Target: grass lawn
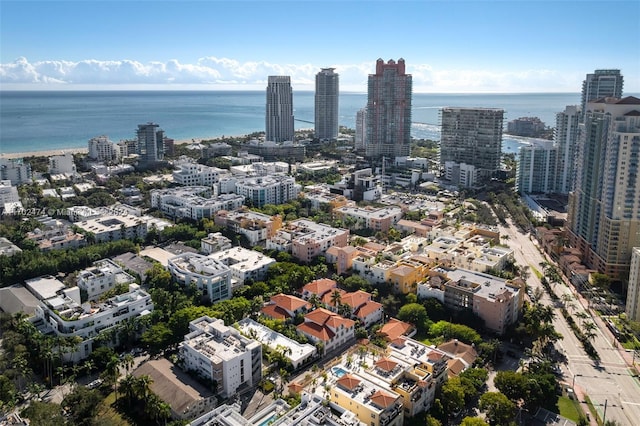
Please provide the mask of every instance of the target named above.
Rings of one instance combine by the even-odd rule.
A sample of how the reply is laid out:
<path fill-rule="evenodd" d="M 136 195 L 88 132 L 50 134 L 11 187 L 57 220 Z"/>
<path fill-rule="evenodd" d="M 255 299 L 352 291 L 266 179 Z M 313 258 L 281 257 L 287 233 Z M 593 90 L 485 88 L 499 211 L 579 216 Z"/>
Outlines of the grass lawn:
<path fill-rule="evenodd" d="M 100 426 L 131 426 L 131 423 L 124 418 L 112 407 L 115 402 L 115 394 L 112 392 L 106 397 L 98 407 L 96 412 L 95 418 L 100 420 Z"/>
<path fill-rule="evenodd" d="M 565 396 L 558 397 L 558 400 L 556 406 L 557 410 L 560 415 L 569 419 L 577 423 L 582 410 L 580 408 L 575 401 Z"/>

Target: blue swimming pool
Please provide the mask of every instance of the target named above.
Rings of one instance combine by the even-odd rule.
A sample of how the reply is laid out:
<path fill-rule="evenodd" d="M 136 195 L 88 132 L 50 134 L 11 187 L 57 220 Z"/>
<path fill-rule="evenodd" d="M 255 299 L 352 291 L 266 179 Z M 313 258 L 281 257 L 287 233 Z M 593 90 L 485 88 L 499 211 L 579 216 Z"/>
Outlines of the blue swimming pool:
<path fill-rule="evenodd" d="M 261 422 L 258 426 L 268 426 L 269 424 L 270 423 L 276 420 L 278 414 L 274 413 L 273 414 Z"/>
<path fill-rule="evenodd" d="M 338 378 L 339 378 L 346 374 L 347 372 L 347 371 L 340 367 L 332 367 L 332 371 L 334 375 Z"/>

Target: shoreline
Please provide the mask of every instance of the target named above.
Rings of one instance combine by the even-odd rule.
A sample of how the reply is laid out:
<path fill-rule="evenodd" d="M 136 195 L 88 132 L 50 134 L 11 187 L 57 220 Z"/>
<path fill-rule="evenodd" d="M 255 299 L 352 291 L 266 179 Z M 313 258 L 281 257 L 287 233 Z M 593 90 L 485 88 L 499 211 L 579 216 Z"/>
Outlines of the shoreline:
<path fill-rule="evenodd" d="M 44 150 L 9 153 L 0 153 L 0 158 L 7 159 L 18 159 L 32 157 L 47 157 L 69 153 L 76 154 L 88 154 L 88 147 L 78 147 L 74 148 L 64 148 Z M 178 140 L 174 140 L 174 145 L 197 144 L 203 141 L 217 140 L 222 138 L 222 136 L 218 136 L 214 137 L 204 137 Z M 243 138 L 248 135 L 243 135 L 241 136 L 225 136 L 225 139 Z"/>

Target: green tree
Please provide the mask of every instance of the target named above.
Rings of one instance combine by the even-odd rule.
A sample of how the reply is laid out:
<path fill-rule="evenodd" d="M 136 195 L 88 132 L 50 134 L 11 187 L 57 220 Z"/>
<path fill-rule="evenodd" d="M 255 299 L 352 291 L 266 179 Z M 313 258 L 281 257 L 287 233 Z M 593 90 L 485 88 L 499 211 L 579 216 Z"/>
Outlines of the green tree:
<path fill-rule="evenodd" d="M 60 405 L 51 403 L 35 401 L 31 401 L 28 407 L 22 411 L 21 415 L 30 420 L 30 426 L 64 426 L 66 423 L 61 411 Z"/>
<path fill-rule="evenodd" d="M 401 307 L 399 311 L 397 316 L 400 320 L 408 322 L 412 324 L 416 327 L 419 332 L 424 332 L 428 328 L 430 323 L 426 308 L 422 305 L 418 303 L 410 303 Z"/>
<path fill-rule="evenodd" d="M 487 392 L 480 397 L 480 402 L 479 406 L 480 410 L 484 411 L 488 420 L 491 425 L 507 425 L 515 419 L 516 409 L 516 405 L 512 402 L 503 394 L 499 392 Z"/>
<path fill-rule="evenodd" d="M 85 425 L 89 426 L 93 424 L 93 418 L 97 408 L 103 399 L 98 390 L 91 390 L 83 386 L 76 386 L 70 394 L 69 394 L 63 399 L 62 404 L 69 416 L 69 420 L 71 424 L 80 426 Z"/>
<path fill-rule="evenodd" d="M 488 426 L 490 425 L 480 418 L 476 417 L 467 417 L 463 418 L 460 424 L 460 426 Z"/>
<path fill-rule="evenodd" d="M 446 381 L 442 387 L 440 399 L 444 409 L 445 413 L 452 413 L 460 411 L 464 407 L 465 399 L 465 390 L 460 380 L 456 378 L 451 379 Z"/>

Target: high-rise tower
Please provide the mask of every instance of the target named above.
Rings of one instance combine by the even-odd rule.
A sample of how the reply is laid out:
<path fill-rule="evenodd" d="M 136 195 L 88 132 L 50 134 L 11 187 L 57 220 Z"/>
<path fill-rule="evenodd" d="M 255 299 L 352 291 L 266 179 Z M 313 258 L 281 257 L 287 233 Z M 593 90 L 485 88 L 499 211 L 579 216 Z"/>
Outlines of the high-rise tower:
<path fill-rule="evenodd" d="M 338 121 L 339 113 L 339 75 L 334 72 L 334 68 L 324 68 L 316 75 L 315 86 L 315 138 L 322 140 L 329 140 L 337 138 L 339 125 Z"/>
<path fill-rule="evenodd" d="M 640 247 L 640 141 L 640 99 L 630 96 L 622 99 L 612 98 L 601 98 L 593 102 L 588 102 L 580 130 L 577 159 L 575 191 L 570 194 L 567 225 L 571 245 L 581 250 L 586 265 L 614 278 L 620 278 L 628 273 L 633 247 Z"/>
<path fill-rule="evenodd" d="M 555 192 L 562 194 L 568 194 L 573 188 L 575 180 L 576 166 L 576 155 L 578 135 L 578 124 L 580 119 L 581 113 L 577 106 L 566 106 L 564 111 L 556 114 L 556 126 L 554 136 L 554 142 L 558 151 L 557 156 L 555 177 L 556 181 L 554 187 Z"/>
<path fill-rule="evenodd" d="M 447 164 L 458 167 L 462 164 L 475 167 L 476 180 L 491 178 L 499 170 L 502 150 L 502 138 L 504 111 L 500 109 L 486 108 L 468 108 L 446 107 L 441 110 L 441 139 L 440 143 L 441 151 L 441 165 L 447 168 Z M 454 177 L 454 181 L 458 180 Z"/>
<path fill-rule="evenodd" d="M 410 153 L 411 127 L 412 76 L 405 73 L 405 59 L 399 59 L 397 63 L 390 59 L 386 64 L 381 58 L 376 61 L 376 73 L 368 76 L 368 84 L 367 118 L 365 157 L 373 158 L 408 156 Z"/>
<path fill-rule="evenodd" d="M 294 127 L 293 104 L 292 88 L 289 76 L 269 76 L 266 92 L 266 119 L 265 128 L 267 141 L 281 142 L 294 140 Z"/>
<path fill-rule="evenodd" d="M 586 112 L 586 104 L 591 101 L 605 97 L 610 97 L 621 98 L 623 87 L 623 77 L 618 69 L 600 69 L 591 74 L 587 74 L 583 83 L 582 92 L 581 109 L 583 116 Z"/>
<path fill-rule="evenodd" d="M 148 123 L 138 125 L 137 134 L 137 153 L 139 156 L 138 161 L 139 167 L 146 167 L 151 166 L 164 159 L 164 131 L 160 129 L 158 124 L 150 122 Z"/>

